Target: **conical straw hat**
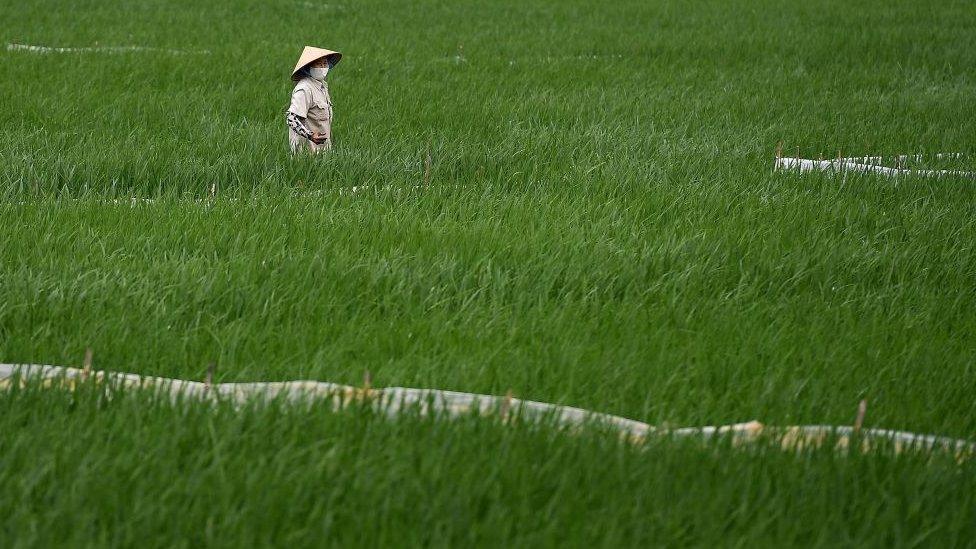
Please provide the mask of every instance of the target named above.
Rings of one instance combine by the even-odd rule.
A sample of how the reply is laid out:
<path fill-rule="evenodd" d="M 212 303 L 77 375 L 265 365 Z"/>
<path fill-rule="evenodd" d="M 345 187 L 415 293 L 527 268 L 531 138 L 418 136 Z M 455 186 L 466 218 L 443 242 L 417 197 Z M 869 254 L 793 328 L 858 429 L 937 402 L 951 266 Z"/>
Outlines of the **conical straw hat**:
<path fill-rule="evenodd" d="M 295 67 L 292 73 L 292 80 L 297 81 L 301 79 L 299 73 L 303 68 L 317 60 L 326 57 L 330 57 L 333 65 L 337 64 L 343 55 L 339 52 L 311 46 L 305 46 Z"/>

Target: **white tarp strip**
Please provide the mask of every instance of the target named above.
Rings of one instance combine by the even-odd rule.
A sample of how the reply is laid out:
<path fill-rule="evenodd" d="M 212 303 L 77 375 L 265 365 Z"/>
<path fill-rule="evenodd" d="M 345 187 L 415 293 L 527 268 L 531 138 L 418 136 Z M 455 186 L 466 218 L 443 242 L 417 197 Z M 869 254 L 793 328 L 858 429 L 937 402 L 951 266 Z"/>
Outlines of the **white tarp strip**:
<path fill-rule="evenodd" d="M 930 155 L 917 154 L 909 155 L 897 155 L 889 158 L 897 163 L 900 162 L 920 162 L 928 158 L 933 158 L 937 160 L 958 160 L 966 157 L 965 153 L 937 153 Z M 879 165 L 884 161 L 886 157 L 878 156 L 867 156 L 863 157 L 854 157 L 844 158 L 844 160 L 848 160 L 860 163 Z"/>
<path fill-rule="evenodd" d="M 895 168 L 879 165 L 882 157 L 840 158 L 832 160 L 815 160 L 790 157 L 779 157 L 775 159 L 774 170 L 788 170 L 802 172 L 817 172 L 840 173 L 846 172 L 863 173 L 873 173 L 890 177 L 903 176 L 930 177 L 946 177 L 950 176 L 959 177 L 976 178 L 976 171 L 917 169 Z M 896 157 L 904 161 L 910 159 L 920 159 L 921 155 Z M 949 156 L 943 156 L 935 155 L 939 158 L 950 158 Z M 958 158 L 960 156 L 952 156 L 951 158 Z"/>
<path fill-rule="evenodd" d="M 327 190 L 314 190 L 290 195 L 290 197 L 303 199 L 328 196 L 332 194 L 345 195 L 352 195 L 375 190 L 375 192 L 408 191 L 428 190 L 435 187 L 428 185 L 415 185 L 408 187 L 399 187 L 391 185 L 377 186 L 362 185 L 349 187 L 339 187 Z M 140 197 L 105 199 L 99 202 L 107 204 L 127 204 L 133 207 L 144 204 L 153 204 L 157 202 L 165 202 L 167 199 L 160 199 Z M 219 196 L 213 188 L 209 197 L 204 198 L 180 199 L 180 203 L 212 205 Z M 220 201 L 235 202 L 247 200 L 247 198 L 230 197 L 226 198 L 221 197 Z M 21 206 L 32 203 L 26 200 L 19 200 L 15 204 Z M 87 200 L 80 198 L 68 198 L 63 200 L 77 202 Z M 453 188 L 439 185 L 435 188 Z M 455 185 L 455 189 L 461 188 L 460 185 Z"/>
<path fill-rule="evenodd" d="M 94 52 L 109 53 L 144 52 L 150 52 L 172 54 L 176 55 L 191 54 L 209 54 L 210 50 L 187 50 L 164 48 L 141 46 L 101 46 L 79 47 L 56 47 L 10 43 L 6 46 L 8 51 L 23 51 L 37 53 L 90 53 Z"/>
<path fill-rule="evenodd" d="M 282 399 L 291 402 L 306 402 L 330 399 L 336 409 L 354 402 L 368 402 L 391 417 L 405 411 L 416 410 L 423 414 L 435 413 L 458 417 L 474 414 L 510 416 L 534 419 L 548 418 L 560 425 L 574 427 L 591 422 L 611 428 L 630 441 L 639 442 L 655 435 L 709 439 L 719 436 L 731 436 L 734 442 L 746 442 L 757 439 L 763 434 L 778 437 L 784 450 L 820 446 L 833 440 L 836 448 L 846 450 L 853 442 L 860 441 L 862 450 L 870 449 L 871 440 L 892 443 L 896 452 L 909 450 L 950 452 L 960 459 L 976 454 L 976 444 L 965 440 L 884 429 L 858 429 L 849 426 L 809 425 L 781 427 L 766 426 L 756 421 L 727 425 L 671 429 L 659 428 L 639 421 L 578 408 L 503 396 L 468 393 L 442 390 L 393 387 L 382 389 L 362 388 L 326 382 L 302 381 L 208 384 L 204 382 L 101 371 L 91 371 L 59 366 L 0 364 L 0 388 L 9 388 L 16 378 L 25 383 L 31 379 L 54 381 L 53 386 L 69 388 L 87 378 L 128 387 L 151 389 L 175 399 L 186 398 L 223 398 L 241 404 L 254 400 Z"/>

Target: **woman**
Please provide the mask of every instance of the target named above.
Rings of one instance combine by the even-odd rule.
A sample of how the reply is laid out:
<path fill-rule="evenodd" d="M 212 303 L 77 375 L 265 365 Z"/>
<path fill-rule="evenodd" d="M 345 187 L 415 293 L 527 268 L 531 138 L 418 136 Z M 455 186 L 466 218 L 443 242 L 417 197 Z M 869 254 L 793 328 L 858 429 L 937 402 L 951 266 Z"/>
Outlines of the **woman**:
<path fill-rule="evenodd" d="M 289 142 L 292 152 L 307 151 L 314 153 L 330 150 L 332 146 L 331 124 L 332 120 L 332 105 L 326 82 L 327 73 L 341 60 L 342 53 L 306 45 L 292 74 L 292 80 L 297 83 L 293 91 L 290 105 L 286 113 L 286 121 L 289 128 Z"/>

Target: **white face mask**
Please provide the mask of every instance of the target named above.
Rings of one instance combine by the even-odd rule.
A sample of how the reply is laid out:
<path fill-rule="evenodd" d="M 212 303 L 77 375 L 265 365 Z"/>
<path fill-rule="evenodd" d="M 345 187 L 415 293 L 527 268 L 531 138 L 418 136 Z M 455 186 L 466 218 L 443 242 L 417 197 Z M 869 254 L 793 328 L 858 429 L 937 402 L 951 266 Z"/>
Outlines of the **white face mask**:
<path fill-rule="evenodd" d="M 329 71 L 329 67 L 317 67 L 315 68 L 310 68 L 309 71 L 311 77 L 324 82 Z"/>

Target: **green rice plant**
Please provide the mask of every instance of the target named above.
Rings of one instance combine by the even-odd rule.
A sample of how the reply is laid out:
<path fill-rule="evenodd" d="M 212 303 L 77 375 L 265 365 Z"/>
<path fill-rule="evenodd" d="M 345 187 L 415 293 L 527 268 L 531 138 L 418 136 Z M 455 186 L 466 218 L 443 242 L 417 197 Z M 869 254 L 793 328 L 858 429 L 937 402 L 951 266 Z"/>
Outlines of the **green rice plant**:
<path fill-rule="evenodd" d="M 478 418 L 448 420 L 407 414 L 392 421 L 364 409 L 333 412 L 326 403 L 309 407 L 254 403 L 241 408 L 197 401 L 174 403 L 137 391 L 118 392 L 81 384 L 72 394 L 32 385 L 0 395 L 0 482 L 5 488 L 0 504 L 5 543 L 11 546 L 89 545 L 232 546 L 256 544 L 341 545 L 643 545 L 667 542 L 700 545 L 754 544 L 855 545 L 962 545 L 972 536 L 973 462 L 958 464 L 946 457 L 882 452 L 843 454 L 820 450 L 789 453 L 763 444 L 735 449 L 722 442 L 656 441 L 635 448 L 595 428 L 571 435 L 545 424 L 516 422 L 506 425 Z"/>

